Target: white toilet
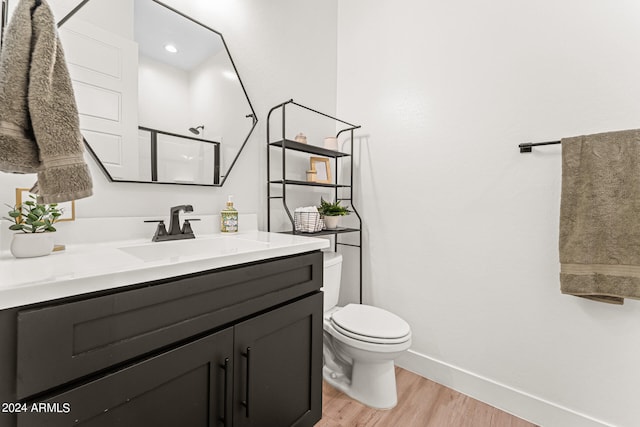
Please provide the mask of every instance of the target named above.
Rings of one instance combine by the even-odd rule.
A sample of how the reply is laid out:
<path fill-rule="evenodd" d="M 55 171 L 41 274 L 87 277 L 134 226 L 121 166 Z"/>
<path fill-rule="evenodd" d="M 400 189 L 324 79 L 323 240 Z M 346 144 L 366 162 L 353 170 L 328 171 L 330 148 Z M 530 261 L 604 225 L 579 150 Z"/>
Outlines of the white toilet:
<path fill-rule="evenodd" d="M 394 363 L 395 358 L 411 346 L 411 331 L 409 325 L 401 318 L 385 310 L 372 306 L 357 304 L 349 304 L 344 307 L 337 307 L 340 289 L 342 256 L 334 252 L 324 252 L 324 277 L 323 281 L 324 307 L 323 377 L 328 383 L 349 396 L 373 408 L 386 409 L 394 407 L 397 403 L 397 396 Z"/>

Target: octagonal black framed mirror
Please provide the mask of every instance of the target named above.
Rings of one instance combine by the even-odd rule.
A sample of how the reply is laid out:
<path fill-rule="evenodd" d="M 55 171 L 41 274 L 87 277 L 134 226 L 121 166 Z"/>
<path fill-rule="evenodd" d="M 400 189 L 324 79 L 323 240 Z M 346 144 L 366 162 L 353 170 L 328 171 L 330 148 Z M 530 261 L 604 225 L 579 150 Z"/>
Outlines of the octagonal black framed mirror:
<path fill-rule="evenodd" d="M 120 182 L 223 186 L 257 124 L 257 117 L 222 34 L 187 15 L 157 0 L 83 0 L 58 22 L 59 32 L 74 87 L 80 118 L 81 129 L 88 149 L 110 181 Z"/>

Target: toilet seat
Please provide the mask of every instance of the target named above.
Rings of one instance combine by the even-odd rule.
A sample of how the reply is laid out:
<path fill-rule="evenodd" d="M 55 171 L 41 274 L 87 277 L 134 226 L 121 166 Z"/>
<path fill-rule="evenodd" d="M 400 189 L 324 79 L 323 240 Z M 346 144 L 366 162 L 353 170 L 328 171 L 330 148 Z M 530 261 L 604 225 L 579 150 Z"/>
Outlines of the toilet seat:
<path fill-rule="evenodd" d="M 394 314 L 383 309 L 367 305 L 357 304 L 348 304 L 348 305 L 332 313 L 330 319 L 332 326 L 340 333 L 351 338 L 365 342 L 381 344 L 396 344 L 405 342 L 409 340 L 411 336 L 411 331 L 409 325 L 402 319 Z"/>

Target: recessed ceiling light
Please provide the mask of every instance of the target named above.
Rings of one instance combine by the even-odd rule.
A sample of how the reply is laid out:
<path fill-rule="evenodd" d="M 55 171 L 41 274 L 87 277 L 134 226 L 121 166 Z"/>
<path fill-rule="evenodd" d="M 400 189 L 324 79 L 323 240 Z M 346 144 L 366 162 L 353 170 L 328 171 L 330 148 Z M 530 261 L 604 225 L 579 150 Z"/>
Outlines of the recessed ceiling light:
<path fill-rule="evenodd" d="M 165 50 L 171 53 L 177 53 L 178 51 L 178 50 L 175 46 L 171 44 L 167 44 L 166 46 L 165 44 Z"/>

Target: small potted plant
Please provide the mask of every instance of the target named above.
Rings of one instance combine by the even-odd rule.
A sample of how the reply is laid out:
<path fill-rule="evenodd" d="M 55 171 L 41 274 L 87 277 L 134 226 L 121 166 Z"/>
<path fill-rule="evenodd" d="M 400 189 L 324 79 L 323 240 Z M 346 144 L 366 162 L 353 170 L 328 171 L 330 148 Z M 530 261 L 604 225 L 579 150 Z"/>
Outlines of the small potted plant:
<path fill-rule="evenodd" d="M 52 232 L 57 231 L 53 225 L 59 218 L 62 214 L 62 212 L 55 203 L 51 204 L 38 204 L 34 195 L 29 195 L 30 200 L 26 201 L 20 205 L 13 207 L 6 205 L 12 209 L 8 213 L 9 217 L 3 217 L 13 223 L 8 229 L 20 232 L 14 234 L 10 249 L 12 254 L 17 258 L 23 258 L 49 255 L 53 249 L 54 244 Z"/>
<path fill-rule="evenodd" d="M 326 229 L 334 229 L 338 227 L 339 217 L 347 215 L 351 212 L 348 209 L 340 205 L 340 200 L 334 203 L 328 202 L 321 198 L 321 204 L 318 208 L 318 212 L 320 213 L 323 218 Z"/>

